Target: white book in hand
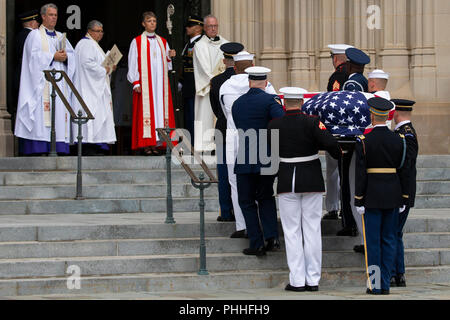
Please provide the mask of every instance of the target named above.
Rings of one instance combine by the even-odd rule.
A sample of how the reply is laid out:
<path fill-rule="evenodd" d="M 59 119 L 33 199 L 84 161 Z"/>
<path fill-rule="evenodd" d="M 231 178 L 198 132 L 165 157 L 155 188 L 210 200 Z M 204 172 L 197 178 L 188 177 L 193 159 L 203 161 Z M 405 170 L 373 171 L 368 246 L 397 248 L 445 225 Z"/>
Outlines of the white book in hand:
<path fill-rule="evenodd" d="M 113 67 L 118 65 L 123 56 L 119 49 L 118 49 L 117 45 L 114 45 L 112 49 L 108 52 L 104 61 L 102 65 L 103 67 L 107 68 L 107 67 L 111 69 Z"/>

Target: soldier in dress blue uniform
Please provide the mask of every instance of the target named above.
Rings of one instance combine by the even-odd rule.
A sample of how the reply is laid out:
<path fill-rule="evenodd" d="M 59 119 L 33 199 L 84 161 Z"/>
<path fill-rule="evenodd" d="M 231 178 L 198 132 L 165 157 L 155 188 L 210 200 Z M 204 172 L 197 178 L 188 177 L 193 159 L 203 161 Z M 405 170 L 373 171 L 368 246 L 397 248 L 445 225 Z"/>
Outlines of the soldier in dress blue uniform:
<path fill-rule="evenodd" d="M 268 84 L 267 75 L 271 70 L 266 68 L 258 67 L 253 67 L 245 70 L 249 74 L 250 90 L 236 101 L 233 106 L 232 113 L 236 128 L 240 130 L 239 149 L 235 170 L 237 177 L 237 185 L 239 196 L 239 203 L 244 216 L 250 241 L 250 248 L 244 250 L 245 255 L 265 256 L 266 252 L 279 249 L 280 245 L 278 238 L 278 224 L 276 203 L 274 195 L 274 182 L 276 172 L 271 175 L 266 175 L 260 156 L 260 144 L 269 142 L 260 140 L 260 136 L 263 131 L 267 132 L 270 121 L 285 115 L 280 98 L 275 95 L 266 94 L 265 90 Z M 242 133 L 251 135 L 253 131 L 257 136 L 256 141 L 248 141 L 253 139 L 245 138 Z M 260 225 L 261 220 L 262 230 Z"/>
<path fill-rule="evenodd" d="M 194 143 L 195 99 L 196 93 L 193 58 L 195 45 L 202 37 L 204 23 L 202 18 L 195 16 L 190 16 L 186 25 L 186 32 L 190 39 L 186 45 L 182 53 L 183 61 L 183 70 L 180 82 L 182 85 L 182 94 L 184 110 L 184 127 L 190 132 L 192 144 Z"/>
<path fill-rule="evenodd" d="M 33 10 L 20 14 L 18 17 L 22 23 L 23 29 L 17 34 L 16 39 L 16 69 L 14 81 L 14 93 L 15 102 L 8 104 L 8 111 L 12 117 L 12 126 L 14 131 L 18 100 L 20 85 L 20 81 L 22 66 L 23 54 L 25 42 L 30 32 L 35 29 L 39 28 L 39 10 Z"/>
<path fill-rule="evenodd" d="M 327 152 L 326 156 L 327 170 L 327 177 L 326 181 L 327 187 L 327 192 L 325 202 L 328 213 L 324 216 L 324 220 L 339 220 L 340 196 L 340 179 L 339 162 L 332 158 Z M 344 44 L 335 44 L 327 46 L 331 49 L 331 57 L 333 61 L 333 66 L 335 67 L 335 71 L 329 80 L 327 90 L 329 92 L 337 92 L 342 90 L 349 77 L 346 71 L 347 65 L 347 61 L 346 50 L 354 47 Z"/>
<path fill-rule="evenodd" d="M 391 287 L 406 287 L 406 283 L 405 274 L 406 270 L 405 265 L 404 246 L 403 239 L 403 231 L 411 209 L 415 207 L 415 202 L 417 186 L 417 160 L 419 152 L 419 145 L 416 131 L 411 121 L 414 103 L 416 102 L 408 100 L 402 100 L 396 99 L 391 101 L 396 105 L 396 111 L 394 116 L 394 120 L 396 124 L 395 132 L 403 135 L 406 137 L 408 152 L 407 158 L 409 162 L 410 178 L 409 201 L 404 211 L 400 213 L 399 222 L 397 232 L 397 257 L 391 280 Z"/>
<path fill-rule="evenodd" d="M 231 187 L 229 182 L 229 178 L 226 157 L 226 142 L 227 120 L 220 103 L 220 89 L 225 82 L 233 76 L 235 75 L 234 63 L 234 56 L 245 49 L 241 43 L 228 43 L 221 46 L 221 49 L 224 53 L 224 63 L 227 68 L 225 72 L 215 77 L 211 81 L 211 87 L 210 96 L 211 106 L 217 119 L 216 126 L 216 135 L 217 165 L 219 184 L 219 199 L 221 211 L 221 216 L 217 217 L 219 222 L 234 222 L 235 218 L 233 212 L 233 205 L 231 195 Z M 222 136 L 217 137 L 217 133 Z"/>
<path fill-rule="evenodd" d="M 373 98 L 368 101 L 372 115 L 373 132 L 359 138 L 356 147 L 356 186 L 355 205 L 359 214 L 363 216 L 363 229 L 365 229 L 366 264 L 369 288 L 366 293 L 388 295 L 390 291 L 390 283 L 396 258 L 397 244 L 397 233 L 399 217 L 399 210 L 409 203 L 409 165 L 407 159 L 407 150 L 405 137 L 389 130 L 386 123 L 390 111 L 393 107 L 393 103 L 383 98 Z"/>
<path fill-rule="evenodd" d="M 278 191 L 281 217 L 285 238 L 287 255 L 290 272 L 290 282 L 286 288 L 287 291 L 302 292 L 306 291 L 318 292 L 322 266 L 322 245 L 321 220 L 323 209 L 323 195 L 325 191 L 325 186 L 319 154 L 319 150 L 325 150 L 335 159 L 339 159 L 342 153 L 337 140 L 332 135 L 318 117 L 312 117 L 303 113 L 301 109 L 306 90 L 299 88 L 284 88 L 279 91 L 284 95 L 286 111 L 286 116 L 272 121 L 269 126 L 271 133 L 275 130 L 279 131 L 280 163 L 278 175 Z"/>
<path fill-rule="evenodd" d="M 349 76 L 348 81 L 344 84 L 343 91 L 351 91 L 368 92 L 368 81 L 364 74 L 365 66 L 371 62 L 370 57 L 362 51 L 356 48 L 350 48 L 346 50 L 346 55 L 348 59 L 347 66 L 347 72 Z"/>

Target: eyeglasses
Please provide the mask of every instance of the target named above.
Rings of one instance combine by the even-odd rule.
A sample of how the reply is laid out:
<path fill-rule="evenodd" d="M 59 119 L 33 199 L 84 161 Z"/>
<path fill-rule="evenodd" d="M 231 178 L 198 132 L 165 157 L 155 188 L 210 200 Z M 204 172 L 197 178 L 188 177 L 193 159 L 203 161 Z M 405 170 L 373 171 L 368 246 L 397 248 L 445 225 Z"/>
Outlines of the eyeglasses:
<path fill-rule="evenodd" d="M 215 29 L 219 28 L 219 25 L 206 25 L 205 28 L 210 29 Z"/>
<path fill-rule="evenodd" d="M 96 33 L 100 33 L 104 34 L 104 31 L 102 30 L 91 30 L 91 31 Z"/>

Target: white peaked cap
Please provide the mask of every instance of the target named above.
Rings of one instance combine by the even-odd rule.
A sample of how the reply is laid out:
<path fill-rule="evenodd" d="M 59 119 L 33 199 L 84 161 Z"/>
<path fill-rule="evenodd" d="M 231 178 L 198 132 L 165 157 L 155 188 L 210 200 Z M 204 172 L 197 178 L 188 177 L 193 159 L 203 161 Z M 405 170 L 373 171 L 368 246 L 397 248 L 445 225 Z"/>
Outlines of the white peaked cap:
<path fill-rule="evenodd" d="M 252 80 L 263 80 L 267 79 L 267 75 L 273 70 L 263 67 L 250 67 L 245 70 L 246 73 L 249 74 L 249 79 Z"/>
<path fill-rule="evenodd" d="M 350 48 L 354 48 L 353 46 L 344 44 L 332 44 L 334 45 L 329 45 L 328 48 L 330 48 L 333 54 L 342 54 L 342 55 L 346 54 L 346 50 Z"/>
<path fill-rule="evenodd" d="M 388 73 L 386 73 L 382 70 L 375 70 L 369 74 L 369 79 L 384 79 L 389 80 L 390 77 Z"/>
<path fill-rule="evenodd" d="M 284 99 L 304 99 L 304 95 L 308 93 L 308 91 L 302 88 L 292 87 L 287 87 L 280 89 L 281 94 L 285 95 L 284 96 Z"/>
<path fill-rule="evenodd" d="M 253 61 L 255 56 L 255 55 L 249 53 L 245 51 L 243 51 L 235 55 L 234 56 L 233 58 L 235 62 L 242 61 Z"/>

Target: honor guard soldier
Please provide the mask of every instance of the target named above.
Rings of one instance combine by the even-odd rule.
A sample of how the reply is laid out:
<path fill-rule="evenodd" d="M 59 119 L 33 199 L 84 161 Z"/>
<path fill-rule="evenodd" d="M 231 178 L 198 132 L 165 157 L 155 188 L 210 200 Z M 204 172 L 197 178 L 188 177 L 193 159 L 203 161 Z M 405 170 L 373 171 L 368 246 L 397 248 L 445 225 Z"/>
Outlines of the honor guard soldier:
<path fill-rule="evenodd" d="M 17 104 L 20 86 L 20 82 L 22 66 L 23 54 L 25 42 L 30 32 L 38 28 L 39 28 L 39 10 L 33 10 L 20 14 L 18 17 L 22 23 L 23 29 L 17 34 L 16 39 L 16 69 L 14 81 L 14 99 L 16 99 L 14 103 L 8 104 L 8 111 L 12 117 L 12 126 L 14 132 L 16 114 L 17 112 Z"/>
<path fill-rule="evenodd" d="M 244 255 L 265 256 L 266 252 L 276 250 L 280 248 L 278 237 L 278 224 L 276 202 L 274 195 L 274 183 L 276 171 L 271 175 L 267 175 L 262 164 L 260 153 L 261 144 L 269 142 L 262 141 L 260 137 L 265 130 L 267 132 L 270 121 L 285 116 L 281 101 L 277 95 L 266 94 L 265 90 L 268 84 L 267 75 L 272 70 L 261 67 L 252 67 L 245 70 L 249 75 L 250 90 L 235 102 L 232 109 L 232 113 L 236 127 L 240 131 L 238 156 L 235 167 L 235 173 L 237 177 L 237 185 L 239 197 L 239 203 L 244 216 L 250 241 L 250 248 L 244 250 Z M 251 135 L 256 135 L 254 140 Z"/>
<path fill-rule="evenodd" d="M 324 217 L 325 220 L 339 220 L 340 186 L 339 167 L 338 161 L 334 159 L 326 152 L 327 175 L 326 184 L 327 182 L 326 209 L 328 212 Z M 346 63 L 347 61 L 346 50 L 354 47 L 344 44 L 336 44 L 334 45 L 329 45 L 331 52 L 331 56 L 335 70 L 336 70 L 329 79 L 327 91 L 330 92 L 334 92 L 341 91 L 348 79 L 348 75 L 346 71 Z"/>
<path fill-rule="evenodd" d="M 409 171 L 407 157 L 407 149 L 405 137 L 389 130 L 386 125 L 386 121 L 393 104 L 389 101 L 379 97 L 370 99 L 368 103 L 372 114 L 373 131 L 368 135 L 359 137 L 356 147 L 356 186 L 355 205 L 359 214 L 363 216 L 363 227 L 365 231 L 366 263 L 368 282 L 367 294 L 381 294 L 388 295 L 390 291 L 390 284 L 396 257 L 397 243 L 397 233 L 399 218 L 399 210 L 409 203 Z M 375 285 L 370 277 L 375 277 Z"/>
<path fill-rule="evenodd" d="M 190 132 L 192 144 L 194 143 L 194 132 L 195 110 L 195 99 L 196 93 L 193 58 L 195 46 L 197 42 L 201 40 L 202 36 L 204 23 L 202 18 L 195 16 L 190 16 L 186 25 L 186 33 L 190 39 L 188 43 L 185 47 L 182 54 L 183 60 L 183 68 L 182 77 L 180 81 L 182 85 L 182 94 L 184 110 L 184 127 Z"/>
<path fill-rule="evenodd" d="M 275 131 L 279 131 L 280 165 L 278 175 L 278 190 L 281 220 L 284 232 L 288 262 L 290 270 L 290 282 L 286 288 L 287 291 L 301 292 L 308 291 L 315 292 L 319 290 L 319 283 L 321 278 L 322 260 L 322 245 L 321 222 L 323 207 L 323 195 L 325 191 L 325 187 L 319 155 L 319 151 L 325 150 L 335 159 L 339 159 L 342 153 L 337 140 L 332 135 L 318 117 L 312 117 L 305 114 L 301 110 L 304 100 L 304 95 L 307 91 L 300 88 L 284 88 L 279 91 L 284 95 L 286 114 L 283 118 L 273 120 L 269 126 L 271 134 Z"/>
<path fill-rule="evenodd" d="M 245 49 L 241 43 L 228 43 L 221 46 L 221 49 L 224 53 L 224 61 L 223 61 L 227 68 L 224 73 L 217 76 L 211 80 L 211 91 L 210 95 L 211 105 L 214 113 L 217 118 L 216 127 L 216 135 L 217 167 L 219 182 L 219 199 L 221 211 L 221 215 L 218 219 L 219 222 L 234 222 L 235 218 L 233 212 L 233 205 L 231 195 L 231 188 L 229 180 L 228 170 L 226 158 L 226 145 L 227 123 L 227 119 L 222 109 L 220 102 L 220 89 L 225 82 L 233 76 L 235 75 L 234 65 L 235 67 L 234 56 Z M 222 136 L 217 137 L 217 133 Z"/>
<path fill-rule="evenodd" d="M 403 236 L 403 231 L 411 209 L 415 207 L 415 202 L 417 186 L 417 160 L 419 152 L 419 145 L 416 130 L 415 130 L 411 121 L 414 103 L 416 102 L 408 100 L 397 100 L 391 100 L 396 106 L 396 111 L 394 115 L 394 120 L 396 124 L 395 132 L 404 135 L 406 139 L 408 151 L 407 154 L 407 158 L 409 162 L 410 177 L 409 196 L 409 202 L 404 211 L 400 213 L 399 222 L 397 230 L 397 257 L 391 280 L 391 287 L 406 287 L 405 270 L 405 262 Z"/>
<path fill-rule="evenodd" d="M 362 51 L 356 48 L 350 48 L 346 50 L 346 55 L 348 59 L 347 66 L 346 70 L 349 77 L 348 81 L 344 84 L 343 91 L 351 91 L 368 92 L 368 81 L 364 75 L 365 66 L 371 62 L 370 57 Z"/>

